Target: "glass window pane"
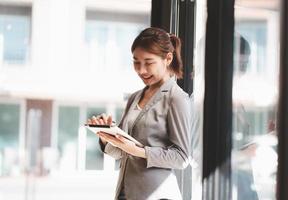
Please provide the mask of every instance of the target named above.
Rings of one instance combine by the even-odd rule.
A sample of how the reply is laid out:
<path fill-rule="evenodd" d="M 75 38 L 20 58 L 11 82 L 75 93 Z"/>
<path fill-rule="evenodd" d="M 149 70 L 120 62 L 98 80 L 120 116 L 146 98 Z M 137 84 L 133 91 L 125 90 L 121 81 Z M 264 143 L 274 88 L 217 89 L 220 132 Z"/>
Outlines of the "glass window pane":
<path fill-rule="evenodd" d="M 89 54 L 92 57 L 89 57 L 90 65 L 99 69 L 112 69 L 129 70 L 131 67 L 132 61 L 130 49 L 132 44 L 133 40 L 143 28 L 147 26 L 149 17 L 145 16 L 139 20 L 142 21 L 136 23 L 132 21 L 126 21 L 116 20 L 113 18 L 102 20 L 103 16 L 100 14 L 97 15 L 97 11 L 90 11 L 87 13 L 86 26 L 86 32 L 85 30 L 86 41 L 89 47 Z M 136 14 L 130 19 L 140 17 Z M 119 18 L 125 18 L 125 14 Z M 113 59 L 111 59 L 111 55 L 113 55 Z"/>
<path fill-rule="evenodd" d="M 232 162 L 233 200 L 271 200 L 276 199 L 275 191 L 276 183 L 277 161 L 277 134 L 275 130 L 278 93 L 278 88 L 279 38 L 279 27 L 280 21 L 279 16 L 278 1 L 272 0 L 267 4 L 262 1 L 257 2 L 251 1 L 236 1 L 235 12 L 234 62 L 233 97 L 233 139 Z"/>
<path fill-rule="evenodd" d="M 255 21 L 251 20 L 252 21 L 246 20 L 241 20 L 241 21 L 237 23 L 237 26 L 236 33 L 241 35 L 249 42 L 250 46 L 250 62 L 247 63 L 247 67 L 246 72 L 262 73 L 266 72 L 267 63 L 266 63 L 264 58 L 265 58 L 267 53 L 266 49 L 267 43 L 267 23 L 266 21 L 256 20 Z M 237 49 L 237 45 L 235 45 L 236 47 Z"/>
<path fill-rule="evenodd" d="M 18 154 L 19 144 L 19 137 L 20 115 L 20 107 L 19 105 L 9 104 L 0 104 L 0 176 L 12 175 L 16 175 L 12 173 L 16 173 L 19 172 L 19 158 Z"/>
<path fill-rule="evenodd" d="M 26 62 L 28 58 L 29 54 L 30 39 L 31 21 L 31 9 L 18 7 L 14 7 L 0 6 L 0 55 L 1 60 L 7 63 L 18 64 L 22 64 Z"/>
<path fill-rule="evenodd" d="M 5 104 L 0 104 L 0 148 L 2 149 L 6 147 L 18 148 L 19 143 L 18 138 L 19 140 L 19 134 L 20 114 L 20 107 L 19 105 Z"/>
<path fill-rule="evenodd" d="M 75 169 L 76 168 L 77 144 L 78 139 L 79 117 L 79 112 L 80 112 L 78 107 L 68 106 L 60 106 L 59 108 L 58 125 L 58 148 L 60 152 L 60 160 L 59 164 L 61 169 L 68 169 L 66 168 L 72 169 L 70 168 Z"/>

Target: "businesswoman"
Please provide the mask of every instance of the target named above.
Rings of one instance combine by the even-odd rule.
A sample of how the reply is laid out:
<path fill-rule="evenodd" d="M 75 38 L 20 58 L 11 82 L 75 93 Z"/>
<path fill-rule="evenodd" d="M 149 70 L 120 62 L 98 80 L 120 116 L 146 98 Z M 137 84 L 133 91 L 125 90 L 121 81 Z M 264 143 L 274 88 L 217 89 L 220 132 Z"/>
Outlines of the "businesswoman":
<path fill-rule="evenodd" d="M 184 169 L 188 164 L 188 158 L 190 154 L 190 103 L 189 96 L 176 84 L 176 78 L 182 78 L 182 64 L 180 52 L 181 44 L 180 39 L 174 35 L 172 35 L 159 28 L 147 28 L 140 33 L 133 42 L 131 49 L 133 55 L 134 67 L 137 74 L 142 80 L 146 86 L 142 89 L 132 94 L 128 100 L 124 114 L 118 126 L 144 145 L 144 147 L 137 146 L 132 142 L 120 136 L 114 137 L 99 131 L 101 150 L 106 153 L 117 159 L 121 159 L 119 177 L 115 199 L 141 200 L 178 199 L 182 199 L 175 175 L 173 169 Z M 96 124 L 111 124 L 112 120 L 110 116 L 103 115 L 90 118 L 87 123 Z"/>

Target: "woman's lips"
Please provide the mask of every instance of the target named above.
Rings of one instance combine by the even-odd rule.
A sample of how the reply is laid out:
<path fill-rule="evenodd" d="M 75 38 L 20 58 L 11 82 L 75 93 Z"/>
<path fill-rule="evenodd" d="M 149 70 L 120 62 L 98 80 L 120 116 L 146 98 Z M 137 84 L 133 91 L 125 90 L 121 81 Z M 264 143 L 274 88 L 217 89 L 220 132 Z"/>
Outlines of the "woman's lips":
<path fill-rule="evenodd" d="M 144 80 L 147 80 L 153 77 L 152 76 L 152 75 L 148 77 L 144 77 L 142 76 L 143 81 Z"/>

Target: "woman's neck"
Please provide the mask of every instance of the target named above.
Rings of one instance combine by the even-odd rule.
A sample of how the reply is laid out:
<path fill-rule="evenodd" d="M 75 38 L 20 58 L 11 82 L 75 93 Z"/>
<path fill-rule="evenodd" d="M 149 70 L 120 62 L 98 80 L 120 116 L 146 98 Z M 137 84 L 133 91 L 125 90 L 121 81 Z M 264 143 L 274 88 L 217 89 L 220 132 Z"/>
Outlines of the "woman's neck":
<path fill-rule="evenodd" d="M 152 92 L 159 89 L 166 81 L 170 79 L 171 75 L 170 77 L 170 74 L 168 74 L 164 76 L 161 80 L 156 83 L 149 86 L 148 86 L 147 90 Z"/>
<path fill-rule="evenodd" d="M 166 76 L 168 77 L 165 77 L 158 82 L 154 84 L 147 87 L 142 95 L 142 96 L 138 104 L 140 108 L 143 108 L 152 97 L 159 89 L 170 77 L 171 76 Z"/>

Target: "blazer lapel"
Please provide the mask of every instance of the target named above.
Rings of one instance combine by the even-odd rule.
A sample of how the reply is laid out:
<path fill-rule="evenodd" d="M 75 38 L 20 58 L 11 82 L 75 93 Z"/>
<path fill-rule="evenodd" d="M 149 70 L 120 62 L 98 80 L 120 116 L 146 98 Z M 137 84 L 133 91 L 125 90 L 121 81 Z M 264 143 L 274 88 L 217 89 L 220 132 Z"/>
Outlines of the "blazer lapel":
<path fill-rule="evenodd" d="M 130 128 L 129 130 L 128 125 L 126 117 L 132 110 L 133 109 L 134 109 L 140 98 L 142 94 L 142 92 L 144 89 L 143 90 L 139 90 L 137 94 L 136 94 L 134 99 L 130 105 L 129 108 L 125 114 L 123 124 L 125 125 L 122 128 L 123 130 L 129 134 L 130 132 Z"/>
<path fill-rule="evenodd" d="M 132 136 L 132 131 L 134 127 L 137 123 L 148 110 L 160 100 L 162 99 L 163 95 L 169 91 L 172 87 L 175 83 L 176 85 L 175 79 L 176 78 L 172 77 L 164 83 L 148 102 L 141 111 L 135 120 L 133 124 L 129 130 L 129 134 L 130 132 Z M 138 103 L 143 92 L 144 92 L 145 88 L 137 95 L 137 96 L 134 101 L 130 109 L 134 109 L 135 107 Z"/>

